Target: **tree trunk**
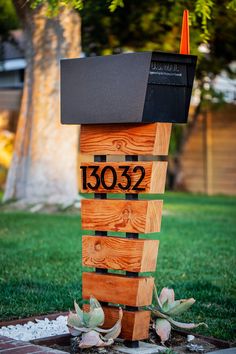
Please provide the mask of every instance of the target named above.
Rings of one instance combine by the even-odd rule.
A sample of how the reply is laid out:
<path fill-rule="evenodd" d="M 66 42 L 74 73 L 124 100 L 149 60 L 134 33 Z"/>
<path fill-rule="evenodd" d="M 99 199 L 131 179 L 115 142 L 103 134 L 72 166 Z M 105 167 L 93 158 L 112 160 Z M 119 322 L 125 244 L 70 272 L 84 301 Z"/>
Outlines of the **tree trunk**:
<path fill-rule="evenodd" d="M 78 194 L 77 181 L 78 128 L 74 126 L 64 126 L 60 125 L 59 82 L 59 58 L 67 58 L 78 57 L 80 53 L 80 17 L 74 10 L 67 8 L 61 8 L 57 17 L 50 18 L 46 16 L 47 7 L 43 4 L 35 10 L 30 9 L 24 0 L 15 0 L 15 5 L 22 20 L 25 32 L 26 44 L 26 56 L 27 64 L 23 94 L 17 131 L 13 159 L 8 175 L 4 200 L 14 199 L 23 201 L 27 204 L 41 203 L 50 204 L 73 203 L 77 198 Z"/>

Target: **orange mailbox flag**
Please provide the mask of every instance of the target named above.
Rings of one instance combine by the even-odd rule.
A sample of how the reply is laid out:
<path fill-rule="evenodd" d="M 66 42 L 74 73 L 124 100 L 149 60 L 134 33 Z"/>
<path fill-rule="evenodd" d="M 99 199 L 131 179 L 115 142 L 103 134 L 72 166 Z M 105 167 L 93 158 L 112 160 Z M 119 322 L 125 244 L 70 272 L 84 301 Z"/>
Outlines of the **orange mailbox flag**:
<path fill-rule="evenodd" d="M 184 10 L 183 14 L 182 25 L 181 39 L 180 48 L 180 54 L 190 54 L 190 44 L 189 27 L 189 14 L 188 10 Z"/>

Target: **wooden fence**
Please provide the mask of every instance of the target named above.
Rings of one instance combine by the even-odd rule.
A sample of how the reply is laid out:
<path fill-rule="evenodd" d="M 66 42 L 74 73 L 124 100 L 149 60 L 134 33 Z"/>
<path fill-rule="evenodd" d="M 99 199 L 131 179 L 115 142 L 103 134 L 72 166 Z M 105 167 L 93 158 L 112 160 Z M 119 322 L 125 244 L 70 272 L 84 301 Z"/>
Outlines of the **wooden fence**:
<path fill-rule="evenodd" d="M 236 132 L 236 105 L 227 105 L 218 110 L 210 111 L 200 116 L 185 145 L 181 158 L 181 184 L 187 191 L 205 193 L 209 195 L 217 194 L 236 195 Z"/>

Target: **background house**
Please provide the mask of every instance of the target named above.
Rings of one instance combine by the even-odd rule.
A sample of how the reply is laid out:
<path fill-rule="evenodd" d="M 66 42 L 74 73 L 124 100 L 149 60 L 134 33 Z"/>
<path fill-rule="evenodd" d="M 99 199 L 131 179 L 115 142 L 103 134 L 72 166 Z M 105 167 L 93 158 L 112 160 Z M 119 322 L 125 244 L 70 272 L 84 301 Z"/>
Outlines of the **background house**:
<path fill-rule="evenodd" d="M 0 113 L 4 110 L 13 111 L 18 111 L 20 102 L 21 96 L 24 80 L 24 70 L 26 66 L 26 62 L 24 58 L 24 41 L 23 34 L 21 30 L 11 31 L 10 41 L 1 42 L 0 69 Z"/>
<path fill-rule="evenodd" d="M 24 79 L 24 70 L 26 66 L 26 62 L 24 58 L 24 38 L 21 30 L 14 31 L 11 31 L 8 41 L 1 41 L 0 44 L 0 187 L 4 185 L 8 168 L 10 164 L 13 148 L 14 137 L 16 129 L 22 94 Z"/>

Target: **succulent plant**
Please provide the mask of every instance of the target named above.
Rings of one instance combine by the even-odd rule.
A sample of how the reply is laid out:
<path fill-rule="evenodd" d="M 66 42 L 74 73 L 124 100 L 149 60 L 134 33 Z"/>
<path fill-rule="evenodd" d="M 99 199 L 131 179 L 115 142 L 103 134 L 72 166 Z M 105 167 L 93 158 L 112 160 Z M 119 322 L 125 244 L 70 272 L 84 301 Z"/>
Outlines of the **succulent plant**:
<path fill-rule="evenodd" d="M 153 328 L 155 329 L 157 334 L 160 338 L 163 345 L 169 338 L 171 332 L 171 328 L 193 329 L 201 325 L 208 326 L 204 323 L 197 323 L 199 324 L 191 323 L 184 323 L 176 321 L 171 317 L 175 316 L 180 315 L 189 309 L 195 302 L 194 298 L 175 300 L 174 289 L 162 288 L 159 298 L 158 296 L 156 287 L 154 285 L 154 294 L 156 299 L 157 305 L 153 305 L 149 308 L 152 312 L 152 316 L 154 320 L 153 324 Z"/>
<path fill-rule="evenodd" d="M 70 311 L 68 316 L 67 325 L 72 336 L 79 336 L 79 341 L 78 348 L 88 348 L 93 346 L 100 347 L 108 346 L 114 343 L 114 339 L 118 337 L 120 333 L 121 329 L 121 323 L 123 315 L 123 312 L 121 308 L 119 308 L 119 319 L 113 327 L 109 329 L 103 329 L 98 327 L 104 325 L 104 312 L 99 302 L 92 296 L 90 298 L 90 312 L 83 311 L 74 300 L 75 313 Z"/>

